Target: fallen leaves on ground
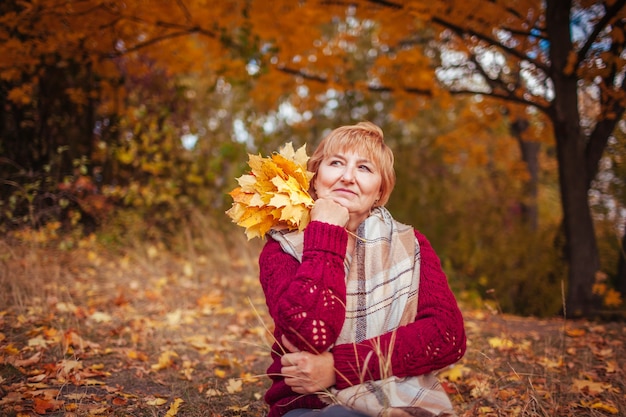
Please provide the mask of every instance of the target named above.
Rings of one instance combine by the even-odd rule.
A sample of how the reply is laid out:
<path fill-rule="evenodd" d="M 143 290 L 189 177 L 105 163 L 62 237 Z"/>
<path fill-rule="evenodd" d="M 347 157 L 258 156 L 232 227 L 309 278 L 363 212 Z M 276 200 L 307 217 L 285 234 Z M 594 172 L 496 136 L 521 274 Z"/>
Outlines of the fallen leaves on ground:
<path fill-rule="evenodd" d="M 626 414 L 626 384 L 624 380 L 626 357 L 625 338 L 626 322 L 597 323 L 581 320 L 565 320 L 557 318 L 546 320 L 519 317 L 476 311 L 465 311 L 468 336 L 468 350 L 461 362 L 450 367 L 439 374 L 461 417 L 484 416 L 605 416 Z"/>
<path fill-rule="evenodd" d="M 144 257 L 125 255 L 110 257 L 93 249 L 77 250 L 62 261 L 40 255 L 42 271 L 52 270 L 45 262 L 62 262 L 65 271 L 53 280 L 43 275 L 33 288 L 23 288 L 23 302 L 0 310 L 0 408 L 7 416 L 98 416 L 121 415 L 144 416 L 263 416 L 268 411 L 262 397 L 270 382 L 264 373 L 270 360 L 271 326 L 257 279 L 255 260 L 233 256 L 220 269 L 202 259 L 183 259 L 149 246 Z M 616 416 L 626 414 L 624 323 L 598 323 L 557 318 L 543 320 L 503 315 L 486 310 L 464 310 L 468 339 L 468 352 L 460 362 L 441 371 L 439 375 L 460 416 Z M 5 260 L 8 271 L 12 265 Z"/>
<path fill-rule="evenodd" d="M 27 303 L 0 310 L 0 415 L 20 417 L 44 415 L 89 416 L 129 415 L 138 416 L 179 416 L 263 414 L 266 409 L 262 397 L 266 387 L 265 377 L 257 377 L 265 372 L 269 355 L 264 301 L 258 287 L 254 267 L 238 258 L 219 271 L 201 261 L 190 266 L 189 260 L 155 253 L 153 248 L 146 256 L 111 258 L 93 251 L 83 254 L 74 253 L 60 282 L 46 282 L 41 276 L 40 287 L 34 288 Z"/>

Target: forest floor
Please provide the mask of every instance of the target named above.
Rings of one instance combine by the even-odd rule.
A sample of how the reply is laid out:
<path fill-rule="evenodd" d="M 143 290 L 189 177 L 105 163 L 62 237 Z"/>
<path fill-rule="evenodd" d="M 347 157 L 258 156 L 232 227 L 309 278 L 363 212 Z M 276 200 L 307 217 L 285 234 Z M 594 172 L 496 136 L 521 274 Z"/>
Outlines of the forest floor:
<path fill-rule="evenodd" d="M 68 251 L 17 248 L 0 241 L 0 305 L 0 416 L 263 416 L 268 411 L 262 397 L 270 382 L 264 373 L 270 359 L 271 325 L 257 278 L 254 255 L 224 257 L 220 262 L 196 254 L 178 258 L 155 246 L 113 256 L 88 245 Z M 460 416 L 597 416 L 626 415 L 626 323 L 526 318 L 501 314 L 491 309 L 465 308 L 462 302 L 468 337 L 468 352 L 459 363 L 442 371 L 439 375 Z"/>

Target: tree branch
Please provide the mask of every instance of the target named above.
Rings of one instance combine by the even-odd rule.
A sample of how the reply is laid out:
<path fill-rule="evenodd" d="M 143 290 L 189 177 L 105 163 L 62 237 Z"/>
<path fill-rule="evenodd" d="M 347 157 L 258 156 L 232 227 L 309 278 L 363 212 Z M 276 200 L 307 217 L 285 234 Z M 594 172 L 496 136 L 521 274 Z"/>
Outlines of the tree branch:
<path fill-rule="evenodd" d="M 527 38 L 533 37 L 544 41 L 548 40 L 546 35 L 544 34 L 544 30 L 538 27 L 532 27 L 542 33 L 538 34 L 532 33 L 532 28 L 531 31 L 523 31 L 519 30 L 511 29 L 507 27 L 503 27 L 503 31 L 504 30 L 514 35 L 525 37 L 529 37 Z"/>
<path fill-rule="evenodd" d="M 302 71 L 301 69 L 291 68 L 284 65 L 275 67 L 277 70 L 283 73 L 299 77 L 308 81 L 312 81 L 324 84 L 328 83 L 329 79 L 323 76 L 310 74 Z M 406 87 L 401 90 L 410 94 L 428 96 L 432 96 L 432 91 L 428 89 L 421 89 L 414 87 Z M 393 92 L 397 89 L 385 86 L 368 85 L 367 90 L 371 92 L 383 93 L 384 92 Z"/>
<path fill-rule="evenodd" d="M 543 63 L 537 60 L 532 59 L 528 56 L 512 48 L 506 46 L 496 40 L 481 33 L 471 30 L 467 30 L 460 26 L 447 21 L 440 17 L 434 16 L 432 22 L 451 30 L 458 36 L 462 38 L 464 34 L 475 37 L 486 42 L 490 45 L 496 47 L 521 60 L 530 62 L 538 68 L 547 73 L 548 73 L 548 67 Z"/>
<path fill-rule="evenodd" d="M 367 0 L 368 3 L 376 4 L 377 5 L 395 9 L 399 10 L 404 8 L 404 5 L 400 3 L 396 3 L 391 1 L 385 0 Z"/>
<path fill-rule="evenodd" d="M 195 29 L 183 30 L 176 32 L 172 32 L 159 36 L 157 36 L 146 41 L 138 43 L 117 53 L 114 53 L 106 55 L 109 58 L 118 57 L 126 55 L 149 46 L 160 42 L 165 40 L 179 37 L 186 36 L 192 33 L 198 33 L 205 34 L 201 29 L 197 28 Z"/>
<path fill-rule="evenodd" d="M 626 93 L 626 78 L 622 77 L 621 86 L 619 87 L 620 97 L 617 98 L 610 94 L 602 94 L 602 97 L 609 97 L 606 101 L 601 99 L 601 105 L 603 118 L 597 121 L 596 125 L 589 137 L 585 152 L 587 170 L 589 174 L 588 179 L 588 186 L 590 186 L 598 171 L 598 165 L 610 136 L 618 122 L 622 117 L 626 109 L 623 98 Z M 618 67 L 613 63 L 610 73 L 602 79 L 606 89 L 613 86 L 616 78 L 622 74 L 623 68 Z M 624 42 L 620 43 L 613 42 L 611 46 L 611 51 L 614 56 L 620 56 L 624 46 Z M 620 30 L 623 30 L 624 24 L 620 23 Z"/>
<path fill-rule="evenodd" d="M 609 23 L 626 4 L 626 0 L 617 0 L 611 7 L 607 9 L 605 14 L 599 22 L 598 22 L 594 28 L 594 30 L 587 40 L 585 44 L 578 53 L 577 59 L 577 63 L 576 68 L 584 60 L 592 46 L 596 42 L 599 35 L 606 27 Z"/>
<path fill-rule="evenodd" d="M 527 100 L 517 96 L 509 94 L 501 94 L 496 92 L 486 93 L 480 93 L 474 90 L 466 89 L 456 89 L 458 90 L 448 89 L 449 93 L 453 95 L 476 95 L 478 94 L 504 101 L 509 102 L 520 104 L 527 106 L 536 108 L 544 113 L 544 114 L 549 115 L 550 109 L 550 103 L 547 102 L 543 103 L 536 102 Z"/>
<path fill-rule="evenodd" d="M 185 16 L 186 21 L 190 23 L 192 22 L 192 17 L 189 11 L 189 10 L 182 0 L 176 0 L 176 2 L 179 6 Z"/>

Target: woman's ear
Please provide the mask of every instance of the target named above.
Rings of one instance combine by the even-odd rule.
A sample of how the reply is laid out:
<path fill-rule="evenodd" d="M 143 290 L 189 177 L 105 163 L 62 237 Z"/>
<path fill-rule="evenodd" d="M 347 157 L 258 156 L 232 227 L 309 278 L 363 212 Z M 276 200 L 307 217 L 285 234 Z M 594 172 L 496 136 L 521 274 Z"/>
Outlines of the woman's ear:
<path fill-rule="evenodd" d="M 311 182 L 309 184 L 309 195 L 310 193 L 312 198 L 313 196 L 313 200 L 316 200 L 317 198 L 317 190 L 315 189 L 315 185 L 317 182 L 317 173 L 311 178 Z"/>
<path fill-rule="evenodd" d="M 311 180 L 309 187 L 309 193 L 314 200 L 317 199 L 316 189 L 315 188 L 315 184 L 317 176 L 314 176 Z"/>

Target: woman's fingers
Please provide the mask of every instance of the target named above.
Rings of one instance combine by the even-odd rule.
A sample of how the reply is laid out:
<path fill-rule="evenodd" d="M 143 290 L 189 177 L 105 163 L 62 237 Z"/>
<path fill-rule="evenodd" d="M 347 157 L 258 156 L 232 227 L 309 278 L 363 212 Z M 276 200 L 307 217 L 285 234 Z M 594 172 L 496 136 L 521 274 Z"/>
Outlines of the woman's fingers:
<path fill-rule="evenodd" d="M 349 213 L 347 209 L 334 201 L 326 198 L 318 198 L 315 203 L 311 211 L 311 220 L 319 220 L 324 222 L 341 226 L 345 226 L 349 219 Z"/>
<path fill-rule="evenodd" d="M 285 353 L 281 358 L 281 374 L 283 375 L 285 383 L 296 393 L 305 394 L 317 392 L 335 384 L 334 361 L 331 353 L 327 352 L 317 355 L 307 352 L 299 351 L 283 334 L 281 341 L 284 347 L 290 353 Z"/>
<path fill-rule="evenodd" d="M 298 357 L 294 354 L 286 354 L 281 357 L 281 365 L 283 365 L 283 367 L 296 366 Z"/>
<path fill-rule="evenodd" d="M 301 393 L 308 393 L 304 387 L 306 384 L 305 378 L 298 368 L 294 364 L 289 366 L 282 366 L 281 373 L 284 377 L 284 381 L 294 392 Z"/>
<path fill-rule="evenodd" d="M 298 352 L 299 350 L 298 348 L 285 337 L 285 335 L 282 335 L 281 337 L 281 341 L 284 347 L 290 352 Z"/>

